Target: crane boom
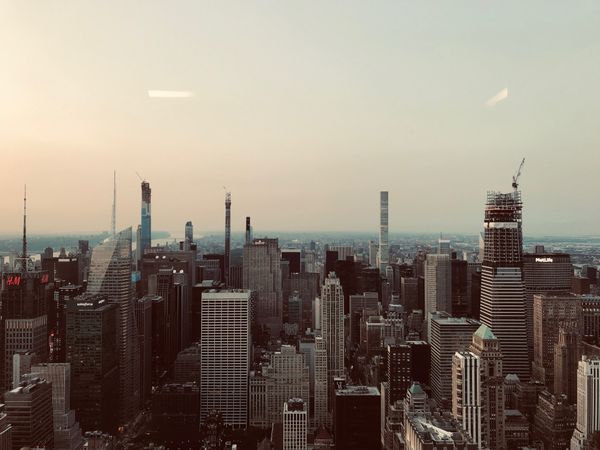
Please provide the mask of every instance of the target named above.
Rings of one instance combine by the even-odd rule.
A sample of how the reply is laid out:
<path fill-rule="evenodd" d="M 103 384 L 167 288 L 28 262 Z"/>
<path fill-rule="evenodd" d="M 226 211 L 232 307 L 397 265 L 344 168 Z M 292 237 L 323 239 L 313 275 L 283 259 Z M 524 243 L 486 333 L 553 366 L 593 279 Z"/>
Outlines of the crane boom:
<path fill-rule="evenodd" d="M 515 190 L 518 189 L 518 181 L 521 175 L 525 160 L 525 158 L 523 158 L 518 168 L 518 169 L 514 176 L 513 174 L 513 179 L 512 186 Z"/>

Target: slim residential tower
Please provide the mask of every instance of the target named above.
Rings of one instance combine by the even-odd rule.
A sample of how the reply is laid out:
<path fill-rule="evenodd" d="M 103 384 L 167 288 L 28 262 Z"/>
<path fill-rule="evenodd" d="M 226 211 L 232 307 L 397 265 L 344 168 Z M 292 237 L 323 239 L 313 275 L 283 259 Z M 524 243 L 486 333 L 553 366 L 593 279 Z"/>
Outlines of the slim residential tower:
<path fill-rule="evenodd" d="M 380 226 L 379 241 L 378 264 L 381 273 L 385 273 L 386 268 L 389 263 L 389 253 L 388 230 L 388 191 L 380 191 Z"/>
<path fill-rule="evenodd" d="M 141 261 L 145 250 L 151 247 L 151 190 L 150 185 L 147 181 L 142 181 L 141 186 L 142 201 L 141 202 L 141 229 L 140 248 L 138 252 L 139 258 Z"/>

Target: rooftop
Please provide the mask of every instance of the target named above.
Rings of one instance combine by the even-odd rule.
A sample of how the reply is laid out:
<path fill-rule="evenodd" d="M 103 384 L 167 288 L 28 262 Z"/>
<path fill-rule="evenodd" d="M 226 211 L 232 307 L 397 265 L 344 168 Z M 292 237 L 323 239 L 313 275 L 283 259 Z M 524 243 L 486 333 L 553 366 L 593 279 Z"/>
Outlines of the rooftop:
<path fill-rule="evenodd" d="M 490 328 L 486 325 L 482 324 L 474 334 L 474 336 L 476 336 L 484 340 L 495 340 L 497 339 Z"/>
<path fill-rule="evenodd" d="M 336 390 L 336 395 L 345 396 L 380 396 L 380 392 L 376 387 L 368 386 L 348 386 L 344 389 L 340 389 Z"/>

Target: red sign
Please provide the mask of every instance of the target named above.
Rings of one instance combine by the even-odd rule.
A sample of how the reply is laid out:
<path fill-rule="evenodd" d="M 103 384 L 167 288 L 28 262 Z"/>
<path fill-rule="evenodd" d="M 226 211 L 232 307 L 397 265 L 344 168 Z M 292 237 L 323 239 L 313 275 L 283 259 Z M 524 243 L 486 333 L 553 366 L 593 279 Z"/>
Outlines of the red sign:
<path fill-rule="evenodd" d="M 10 275 L 10 274 L 6 276 L 6 285 L 9 287 L 16 287 L 20 286 L 21 282 L 21 276 L 19 275 Z"/>
<path fill-rule="evenodd" d="M 42 275 L 40 281 L 41 284 L 44 284 L 48 283 L 49 279 L 49 274 L 46 273 Z"/>

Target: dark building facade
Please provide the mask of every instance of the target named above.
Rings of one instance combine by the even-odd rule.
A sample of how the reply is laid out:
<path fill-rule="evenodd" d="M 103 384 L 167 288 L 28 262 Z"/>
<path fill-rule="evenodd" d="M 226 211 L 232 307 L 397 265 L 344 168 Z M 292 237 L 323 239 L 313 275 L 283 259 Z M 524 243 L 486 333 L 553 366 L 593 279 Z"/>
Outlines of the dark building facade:
<path fill-rule="evenodd" d="M 334 431 L 336 448 L 347 450 L 358 450 L 371 449 L 376 450 L 381 448 L 380 428 L 381 424 L 381 415 L 380 394 L 377 388 L 361 386 L 349 386 L 343 389 L 336 389 L 334 403 Z"/>

